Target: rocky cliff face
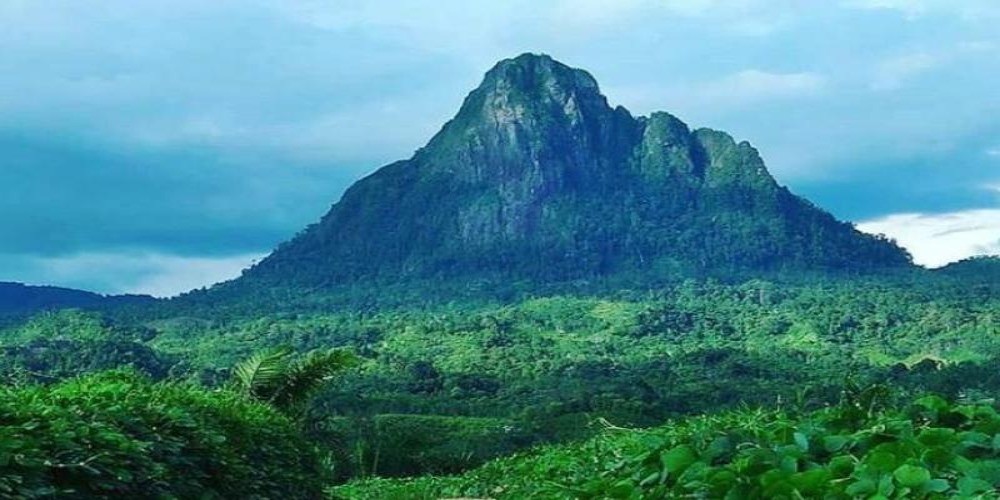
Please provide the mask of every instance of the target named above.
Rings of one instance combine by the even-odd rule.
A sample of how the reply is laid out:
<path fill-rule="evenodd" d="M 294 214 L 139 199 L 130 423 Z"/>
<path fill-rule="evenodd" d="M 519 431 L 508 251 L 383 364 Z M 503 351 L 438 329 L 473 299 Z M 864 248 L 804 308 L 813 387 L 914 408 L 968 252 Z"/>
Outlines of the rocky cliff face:
<path fill-rule="evenodd" d="M 674 116 L 663 112 L 637 118 L 621 107 L 611 108 L 591 75 L 540 55 L 527 54 L 498 63 L 464 102 L 459 112 L 413 158 L 388 165 L 352 186 L 326 216 L 247 273 L 243 280 L 279 284 L 334 285 L 370 280 L 495 276 L 544 281 L 570 280 L 627 271 L 650 276 L 800 269 L 850 271 L 909 266 L 909 257 L 894 244 L 858 232 L 776 184 L 755 148 L 722 132 L 706 129 L 692 131 Z"/>

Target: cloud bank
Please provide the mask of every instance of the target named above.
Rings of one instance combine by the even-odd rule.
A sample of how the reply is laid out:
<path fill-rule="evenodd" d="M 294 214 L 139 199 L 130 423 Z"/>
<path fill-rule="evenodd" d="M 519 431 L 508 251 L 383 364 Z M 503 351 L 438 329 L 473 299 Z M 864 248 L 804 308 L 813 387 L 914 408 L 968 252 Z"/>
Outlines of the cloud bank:
<path fill-rule="evenodd" d="M 874 234 L 884 234 L 893 238 L 910 251 L 916 263 L 931 268 L 939 267 L 975 255 L 1000 255 L 1000 209 L 986 209 L 940 214 L 896 214 L 858 224 L 860 230 Z"/>

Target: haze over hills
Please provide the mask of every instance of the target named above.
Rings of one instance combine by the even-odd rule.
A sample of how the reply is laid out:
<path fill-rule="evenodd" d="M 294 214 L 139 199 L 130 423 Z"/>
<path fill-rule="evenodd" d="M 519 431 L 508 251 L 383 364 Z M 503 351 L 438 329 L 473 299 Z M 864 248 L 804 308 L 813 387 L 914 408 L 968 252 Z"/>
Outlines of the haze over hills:
<path fill-rule="evenodd" d="M 500 277 L 550 283 L 637 271 L 646 279 L 782 271 L 861 272 L 912 267 L 909 255 L 891 241 L 860 232 L 777 184 L 755 147 L 712 129 L 692 129 L 674 116 L 661 112 L 638 118 L 622 107 L 611 108 L 591 74 L 565 65 L 545 55 L 526 54 L 499 62 L 467 97 L 456 116 L 410 159 L 389 164 L 353 185 L 327 214 L 239 278 L 234 286 L 322 286 L 428 279 Z"/>

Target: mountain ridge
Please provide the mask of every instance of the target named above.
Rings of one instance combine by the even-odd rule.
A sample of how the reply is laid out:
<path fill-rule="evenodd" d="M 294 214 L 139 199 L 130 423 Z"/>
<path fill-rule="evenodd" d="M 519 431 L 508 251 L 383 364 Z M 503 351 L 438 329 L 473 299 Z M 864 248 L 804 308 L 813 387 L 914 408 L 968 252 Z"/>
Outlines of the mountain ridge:
<path fill-rule="evenodd" d="M 139 295 L 104 295 L 93 292 L 63 287 L 43 285 L 38 286 L 12 282 L 0 282 L 0 314 L 13 314 L 30 313 L 42 310 L 69 308 L 85 308 L 105 306 L 147 303 L 155 301 L 152 297 Z"/>

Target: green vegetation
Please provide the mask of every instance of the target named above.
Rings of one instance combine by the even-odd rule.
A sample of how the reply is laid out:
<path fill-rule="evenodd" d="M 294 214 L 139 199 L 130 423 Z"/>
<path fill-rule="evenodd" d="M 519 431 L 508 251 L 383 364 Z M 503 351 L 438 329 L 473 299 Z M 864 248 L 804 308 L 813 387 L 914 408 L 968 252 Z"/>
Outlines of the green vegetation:
<path fill-rule="evenodd" d="M 129 326 L 112 322 L 97 313 L 69 310 L 42 313 L 23 323 L 15 323 L 0 334 L 0 379 L 9 382 L 51 382 L 66 378 L 122 366 L 130 366 L 155 378 L 163 378 L 179 362 L 176 358 L 156 350 L 147 344 L 157 333 L 153 330 L 140 326 Z"/>
<path fill-rule="evenodd" d="M 100 369 L 126 365 L 157 378 L 183 379 L 270 402 L 292 417 L 306 439 L 331 455 L 335 482 L 359 477 L 452 474 L 538 444 L 586 439 L 608 424 L 632 428 L 653 427 L 667 420 L 747 405 L 766 408 L 790 402 L 807 409 L 838 401 L 848 374 L 859 384 L 886 383 L 902 398 L 935 391 L 949 399 L 991 397 L 1000 387 L 1000 296 L 993 285 L 927 278 L 920 281 L 844 282 L 804 285 L 757 281 L 734 285 L 690 281 L 653 292 L 609 292 L 598 295 L 559 295 L 521 300 L 506 304 L 467 301 L 431 306 L 375 310 L 369 313 L 315 310 L 226 317 L 206 315 L 199 306 L 152 315 L 125 309 L 107 314 L 75 311 L 49 312 L 0 331 L 0 350 L 20 355 L 0 358 L 1 376 L 12 383 L 53 381 Z M 349 364 L 353 368 L 314 393 L 318 383 Z M 309 374 L 304 383 L 292 382 L 294 373 Z M 349 361 L 343 350 L 354 352 L 357 360 Z M 292 353 L 317 351 L 304 359 Z M 300 406 L 303 395 L 314 403 Z"/>
<path fill-rule="evenodd" d="M 189 383 L 155 383 L 131 371 L 113 371 L 48 386 L 0 387 L 0 497 L 11 498 L 317 498 L 326 478 L 320 459 L 292 421 L 270 407 L 226 390 L 207 391 Z"/>
<path fill-rule="evenodd" d="M 244 395 L 268 404 L 289 415 L 300 416 L 307 410 L 313 395 L 336 374 L 349 367 L 355 362 L 355 358 L 347 352 L 339 350 L 313 351 L 295 360 L 292 349 L 284 347 L 265 353 L 256 354 L 233 368 L 235 386 Z"/>
<path fill-rule="evenodd" d="M 877 395 L 886 391 L 872 388 L 852 393 L 838 406 L 808 413 L 791 410 L 746 410 L 689 418 L 650 430 L 612 428 L 581 445 L 549 447 L 495 461 L 460 476 L 397 480 L 375 479 L 355 482 L 332 490 L 333 497 L 346 499 L 413 500 L 457 497 L 582 499 L 703 498 L 995 498 L 1000 485 L 1000 414 L 989 404 L 950 404 L 937 396 L 926 396 L 901 409 L 882 409 Z"/>

